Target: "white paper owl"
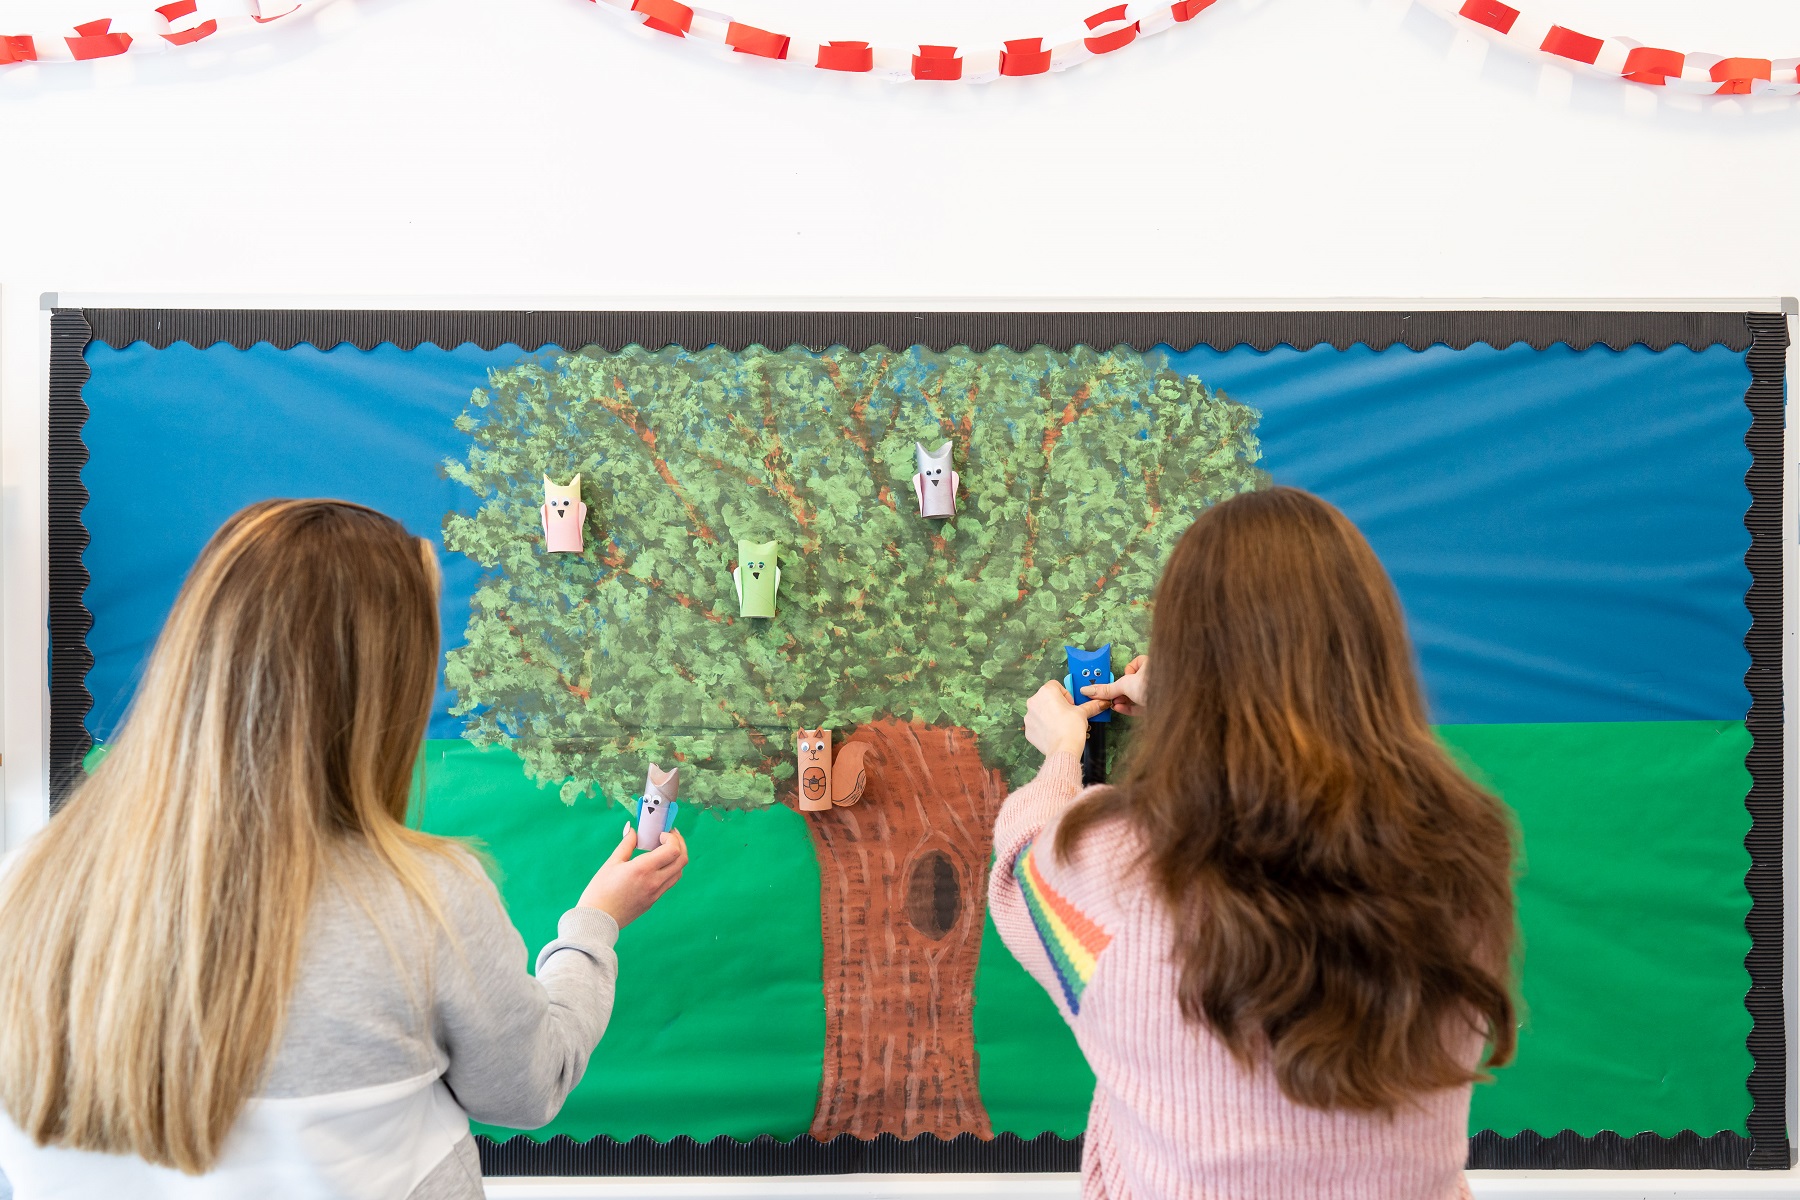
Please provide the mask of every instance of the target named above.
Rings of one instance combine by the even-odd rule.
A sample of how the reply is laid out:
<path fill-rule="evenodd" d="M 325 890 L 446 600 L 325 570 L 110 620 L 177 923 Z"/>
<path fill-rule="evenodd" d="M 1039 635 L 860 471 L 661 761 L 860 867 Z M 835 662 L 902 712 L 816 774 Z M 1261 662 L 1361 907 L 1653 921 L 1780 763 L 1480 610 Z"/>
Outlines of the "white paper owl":
<path fill-rule="evenodd" d="M 660 843 L 662 833 L 673 828 L 676 814 L 679 808 L 677 797 L 679 793 L 679 767 L 673 767 L 665 771 L 653 762 L 648 767 L 644 791 L 638 805 L 636 844 L 639 851 L 654 850 Z"/>
<path fill-rule="evenodd" d="M 915 443 L 918 471 L 913 481 L 922 516 L 930 518 L 948 518 L 954 516 L 959 477 L 951 467 L 952 444 L 946 440 L 936 451 L 929 451 L 920 443 Z"/>

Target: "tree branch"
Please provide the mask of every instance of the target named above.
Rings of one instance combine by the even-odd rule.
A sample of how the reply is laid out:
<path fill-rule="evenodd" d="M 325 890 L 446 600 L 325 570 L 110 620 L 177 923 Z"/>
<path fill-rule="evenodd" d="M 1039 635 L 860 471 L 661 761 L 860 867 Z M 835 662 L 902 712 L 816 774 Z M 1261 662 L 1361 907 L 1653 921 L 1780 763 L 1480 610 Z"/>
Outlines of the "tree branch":
<path fill-rule="evenodd" d="M 1027 536 L 1021 559 L 1014 613 L 1029 593 L 1024 581 L 1034 561 L 1039 524 L 1036 505 L 1047 495 L 1053 451 L 1065 432 L 1087 408 L 1091 393 L 1090 384 L 1084 383 L 1066 404 L 1063 411 L 1054 423 L 1047 424 L 1041 447 L 1044 460 L 1043 471 L 1039 487 L 1027 499 L 1025 518 Z"/>
<path fill-rule="evenodd" d="M 763 377 L 765 414 L 763 424 L 765 452 L 763 463 L 771 478 L 775 492 L 783 499 L 803 536 L 803 549 L 810 554 L 820 549 L 819 539 L 812 531 L 813 517 L 782 463 L 786 456 L 777 425 L 774 404 L 774 390 L 765 377 Z"/>
<path fill-rule="evenodd" d="M 602 554 L 601 561 L 614 570 L 615 577 L 631 580 L 643 585 L 653 594 L 659 594 L 671 599 L 685 609 L 696 610 L 707 619 L 716 623 L 733 624 L 730 616 L 722 616 L 709 607 L 703 606 L 691 595 L 669 587 L 660 580 L 640 578 L 626 569 L 625 553 L 610 533 L 607 539 L 608 550 Z"/>
<path fill-rule="evenodd" d="M 692 532 L 706 541 L 716 544 L 718 539 L 689 499 L 662 456 L 656 453 L 656 433 L 642 424 L 636 409 L 625 394 L 623 382 L 615 374 L 612 385 L 618 400 L 610 402 L 604 395 L 595 397 L 596 402 L 622 422 L 648 448 L 649 456 L 659 475 L 685 510 Z"/>
<path fill-rule="evenodd" d="M 881 378 L 885 373 L 889 359 L 885 353 L 878 362 L 867 391 L 850 401 L 849 439 L 862 453 L 870 478 L 877 485 L 877 500 L 896 512 L 898 511 L 887 483 L 878 473 L 877 453 L 866 431 L 867 412 Z M 823 366 L 841 400 L 849 399 L 844 392 L 841 369 L 834 360 L 824 359 Z"/>

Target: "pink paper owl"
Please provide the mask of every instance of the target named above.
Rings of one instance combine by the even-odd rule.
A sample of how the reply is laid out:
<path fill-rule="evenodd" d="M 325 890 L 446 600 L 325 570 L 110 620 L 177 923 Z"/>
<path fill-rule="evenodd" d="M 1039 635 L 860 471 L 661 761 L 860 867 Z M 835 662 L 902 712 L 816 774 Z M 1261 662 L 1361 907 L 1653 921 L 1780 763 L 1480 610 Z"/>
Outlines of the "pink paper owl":
<path fill-rule="evenodd" d="M 584 536 L 583 531 L 588 510 L 581 500 L 581 476 L 577 473 L 567 485 L 555 485 L 548 476 L 544 477 L 545 501 L 540 510 L 547 552 L 581 553 L 584 549 Z"/>

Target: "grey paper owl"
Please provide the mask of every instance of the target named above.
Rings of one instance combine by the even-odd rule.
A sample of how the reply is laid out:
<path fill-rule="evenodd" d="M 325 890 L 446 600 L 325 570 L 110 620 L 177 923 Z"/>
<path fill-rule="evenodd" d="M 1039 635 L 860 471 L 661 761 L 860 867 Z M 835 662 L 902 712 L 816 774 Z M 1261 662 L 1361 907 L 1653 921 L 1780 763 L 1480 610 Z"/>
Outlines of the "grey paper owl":
<path fill-rule="evenodd" d="M 918 471 L 913 480 L 921 515 L 928 518 L 948 518 L 954 516 L 959 477 L 951 467 L 952 444 L 946 440 L 936 451 L 929 451 L 920 443 L 915 443 Z"/>
<path fill-rule="evenodd" d="M 648 768 L 644 793 L 639 803 L 637 817 L 637 849 L 643 851 L 655 849 L 659 845 L 662 833 L 673 828 L 678 806 L 676 802 L 679 790 L 679 768 L 671 768 L 665 772 L 652 762 Z"/>

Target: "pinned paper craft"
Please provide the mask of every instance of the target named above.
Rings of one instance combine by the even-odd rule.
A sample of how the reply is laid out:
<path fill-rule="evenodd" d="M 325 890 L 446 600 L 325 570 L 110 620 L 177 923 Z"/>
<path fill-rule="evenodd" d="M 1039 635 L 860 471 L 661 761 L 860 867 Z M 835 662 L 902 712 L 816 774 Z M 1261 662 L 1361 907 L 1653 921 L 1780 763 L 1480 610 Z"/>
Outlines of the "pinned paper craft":
<path fill-rule="evenodd" d="M 679 768 L 672 768 L 664 772 L 655 763 L 649 764 L 644 792 L 639 801 L 636 817 L 636 844 L 639 851 L 653 850 L 657 847 L 664 832 L 673 830 L 678 809 L 677 798 L 679 790 Z"/>
<path fill-rule="evenodd" d="M 1069 674 L 1065 675 L 1063 683 L 1075 703 L 1080 704 L 1089 699 L 1079 690 L 1085 686 L 1114 682 L 1110 653 L 1111 648 L 1109 643 L 1093 651 L 1065 645 Z M 1091 718 L 1090 723 L 1109 722 L 1112 714 L 1109 709 Z"/>
<path fill-rule="evenodd" d="M 863 797 L 866 782 L 865 759 L 869 747 L 863 742 L 846 742 L 835 764 L 832 755 L 832 734 L 829 728 L 801 729 L 797 742 L 799 777 L 799 810 L 804 811 L 826 811 L 834 806 L 847 807 L 855 804 Z"/>
<path fill-rule="evenodd" d="M 544 477 L 545 502 L 540 509 L 546 547 L 549 552 L 581 553 L 584 549 L 584 536 L 583 531 L 588 509 L 581 500 L 581 475 L 577 473 L 567 485 L 555 485 L 548 476 Z"/>
<path fill-rule="evenodd" d="M 946 518 L 954 516 L 959 477 L 951 467 L 951 443 L 947 440 L 935 451 L 928 451 L 922 443 L 915 443 L 918 472 L 912 479 L 920 507 L 920 515 L 930 518 Z"/>
<path fill-rule="evenodd" d="M 779 567 L 779 543 L 772 541 L 764 543 L 750 543 L 740 539 L 738 543 L 738 564 L 733 570 L 734 587 L 738 598 L 741 617 L 772 618 L 776 615 L 776 600 L 781 574 Z"/>

